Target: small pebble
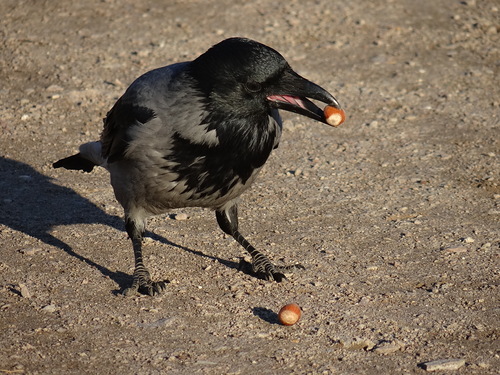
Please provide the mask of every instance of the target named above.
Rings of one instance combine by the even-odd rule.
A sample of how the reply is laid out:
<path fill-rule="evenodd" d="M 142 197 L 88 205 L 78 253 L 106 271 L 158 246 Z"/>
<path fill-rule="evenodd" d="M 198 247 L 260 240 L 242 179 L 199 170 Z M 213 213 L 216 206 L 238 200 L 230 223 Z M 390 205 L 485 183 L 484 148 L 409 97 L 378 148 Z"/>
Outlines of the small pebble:
<path fill-rule="evenodd" d="M 31 293 L 29 291 L 27 287 L 24 283 L 20 283 L 19 285 L 19 289 L 20 293 L 23 298 L 29 298 L 31 297 Z"/>
<path fill-rule="evenodd" d="M 42 308 L 42 310 L 47 312 L 52 313 L 56 311 L 57 309 L 55 305 L 51 304 L 49 305 L 47 305 Z"/>
<path fill-rule="evenodd" d="M 379 354 L 386 355 L 391 354 L 401 349 L 402 346 L 396 341 L 381 341 L 371 350 Z"/>
<path fill-rule="evenodd" d="M 454 247 L 444 248 L 442 251 L 443 253 L 448 254 L 454 254 L 467 252 L 467 248 L 463 246 L 452 246 Z"/>
<path fill-rule="evenodd" d="M 58 85 L 54 84 L 49 86 L 46 89 L 47 92 L 59 92 L 64 90 L 64 88 Z"/>
<path fill-rule="evenodd" d="M 154 328 L 165 327 L 169 326 L 177 321 L 177 317 L 166 317 L 150 322 L 144 323 L 140 322 L 136 323 L 138 327 L 145 328 Z"/>
<path fill-rule="evenodd" d="M 440 359 L 438 360 L 430 361 L 421 364 L 421 367 L 427 371 L 431 372 L 433 371 L 456 370 L 462 367 L 465 363 L 465 359 Z"/>
<path fill-rule="evenodd" d="M 184 213 L 180 213 L 173 216 L 174 220 L 181 221 L 187 220 L 188 219 L 188 215 Z"/>
<path fill-rule="evenodd" d="M 368 339 L 360 338 L 355 337 L 357 338 L 346 338 L 348 339 L 342 338 L 338 340 L 337 341 L 338 345 L 348 350 L 364 350 L 368 351 L 372 350 L 375 346 L 375 344 L 372 340 Z"/>
<path fill-rule="evenodd" d="M 30 247 L 32 248 L 27 248 L 21 249 L 18 251 L 22 254 L 31 256 L 42 250 L 41 248 L 37 247 Z"/>
<path fill-rule="evenodd" d="M 143 241 L 145 244 L 149 244 L 154 243 L 154 240 L 150 237 L 143 237 Z"/>
<path fill-rule="evenodd" d="M 486 251 L 490 249 L 492 245 L 492 244 L 488 242 L 489 243 L 485 243 L 481 246 L 480 250 L 486 250 Z"/>

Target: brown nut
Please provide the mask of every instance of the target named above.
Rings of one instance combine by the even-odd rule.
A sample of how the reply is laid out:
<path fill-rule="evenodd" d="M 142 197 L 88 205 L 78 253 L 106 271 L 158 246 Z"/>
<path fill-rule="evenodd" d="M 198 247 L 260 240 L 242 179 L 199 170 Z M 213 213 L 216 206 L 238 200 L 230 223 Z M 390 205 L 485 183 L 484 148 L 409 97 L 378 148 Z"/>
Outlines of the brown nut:
<path fill-rule="evenodd" d="M 326 122 L 330 125 L 336 127 L 342 124 L 345 120 L 345 113 L 343 109 L 341 109 L 328 105 L 324 108 L 324 113 Z"/>
<path fill-rule="evenodd" d="M 284 325 L 289 326 L 293 325 L 294 324 L 300 319 L 301 315 L 301 310 L 300 308 L 297 304 L 293 303 L 292 304 L 288 304 L 282 307 L 278 314 L 279 321 Z"/>

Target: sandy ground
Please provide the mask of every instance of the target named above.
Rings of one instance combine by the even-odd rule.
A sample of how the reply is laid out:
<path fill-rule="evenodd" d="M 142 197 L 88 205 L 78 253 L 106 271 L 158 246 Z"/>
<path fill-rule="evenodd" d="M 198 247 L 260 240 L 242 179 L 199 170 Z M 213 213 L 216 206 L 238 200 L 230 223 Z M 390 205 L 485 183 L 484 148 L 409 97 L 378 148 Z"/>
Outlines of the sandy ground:
<path fill-rule="evenodd" d="M 1 0 L 0 5 L 0 246 L 0 374 L 417 374 L 426 372 L 424 362 L 453 358 L 450 372 L 460 374 L 497 374 L 499 369 L 500 123 L 500 4 L 496 0 L 289 1 L 134 1 L 130 0 L 46 1 Z M 194 58 L 222 39 L 235 35 L 253 38 L 278 49 L 299 73 L 330 90 L 344 106 L 349 119 L 337 130 L 286 112 L 283 138 L 252 190 L 243 195 L 240 210 L 241 230 L 255 246 L 280 263 L 300 262 L 307 267 L 280 284 L 258 280 L 236 270 L 243 249 L 219 230 L 212 212 L 199 209 L 180 210 L 151 220 L 144 255 L 154 278 L 171 281 L 163 297 L 124 297 L 119 292 L 132 281 L 133 259 L 130 243 L 123 229 L 122 212 L 114 198 L 104 169 L 90 174 L 51 169 L 51 162 L 75 152 L 80 143 L 98 139 L 104 115 L 135 77 L 153 68 Z M 276 312 L 289 301 L 301 305 L 304 317 L 295 325 L 287 328 L 277 323 Z M 187 220 L 174 220 L 178 213 L 187 214 Z"/>

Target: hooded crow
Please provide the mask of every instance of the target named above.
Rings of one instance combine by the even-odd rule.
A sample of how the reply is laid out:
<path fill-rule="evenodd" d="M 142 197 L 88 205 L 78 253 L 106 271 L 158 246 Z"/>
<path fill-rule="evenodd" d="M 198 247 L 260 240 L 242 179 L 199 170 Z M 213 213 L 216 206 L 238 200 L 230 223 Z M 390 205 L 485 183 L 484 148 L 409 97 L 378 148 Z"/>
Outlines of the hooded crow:
<path fill-rule="evenodd" d="M 274 265 L 265 255 L 255 249 L 238 231 L 237 198 L 249 188 L 271 153 L 278 145 L 282 130 L 282 122 L 277 109 L 294 112 L 327 124 L 323 111 L 309 99 L 340 109 L 340 105 L 330 93 L 294 72 L 282 55 L 273 49 L 255 41 L 242 38 L 231 38 L 218 43 L 193 61 L 178 63 L 150 71 L 135 80 L 107 114 L 100 140 L 81 145 L 78 154 L 54 162 L 53 167 L 90 172 L 96 165 L 109 170 L 115 196 L 124 209 L 126 230 L 132 242 L 135 260 L 135 268 L 132 285 L 123 291 L 127 296 L 138 292 L 150 295 L 160 294 L 165 288 L 165 281 L 153 282 L 142 260 L 142 239 L 148 217 L 183 207 L 203 207 L 215 210 L 217 222 L 222 230 L 233 237 L 252 257 L 251 270 L 256 277 L 281 282 L 288 267 Z"/>

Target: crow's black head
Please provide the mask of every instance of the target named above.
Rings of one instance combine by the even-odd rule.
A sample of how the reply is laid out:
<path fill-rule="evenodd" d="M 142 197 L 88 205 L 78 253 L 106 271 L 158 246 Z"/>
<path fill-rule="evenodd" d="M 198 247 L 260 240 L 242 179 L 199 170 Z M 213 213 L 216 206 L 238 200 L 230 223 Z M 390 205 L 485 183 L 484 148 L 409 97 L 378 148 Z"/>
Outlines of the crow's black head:
<path fill-rule="evenodd" d="M 314 99 L 335 107 L 341 108 L 336 99 L 329 93 L 319 86 L 305 79 L 293 71 L 283 56 L 273 49 L 255 41 L 242 38 L 231 38 L 223 41 L 214 46 L 191 63 L 191 73 L 196 80 L 201 91 L 212 101 L 217 103 L 217 108 L 227 116 L 237 115 L 249 118 L 267 116 L 273 108 L 283 109 L 304 115 L 321 122 L 326 122 L 322 110 L 308 99 Z"/>

